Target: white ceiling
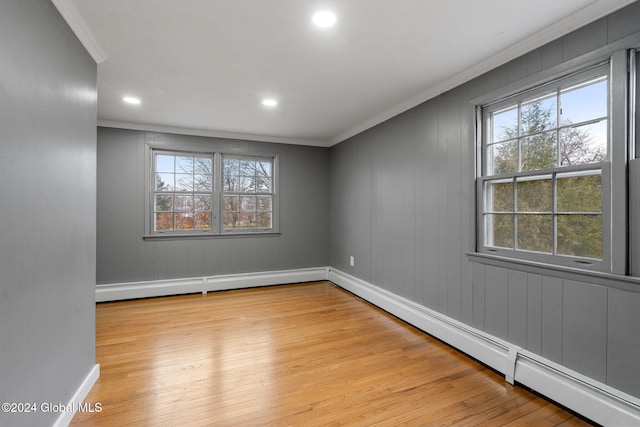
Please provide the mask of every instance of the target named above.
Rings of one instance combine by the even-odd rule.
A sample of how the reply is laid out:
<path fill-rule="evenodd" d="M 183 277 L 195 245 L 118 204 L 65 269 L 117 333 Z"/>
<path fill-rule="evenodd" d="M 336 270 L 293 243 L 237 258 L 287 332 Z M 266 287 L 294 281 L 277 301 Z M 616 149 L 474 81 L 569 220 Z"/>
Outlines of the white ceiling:
<path fill-rule="evenodd" d="M 455 86 L 632 2 L 626 0 L 181 0 L 52 0 L 98 63 L 98 119 L 100 125 L 324 146 L 331 146 Z M 337 14 L 337 26 L 322 30 L 310 24 L 313 11 L 329 8 Z M 261 105 L 262 97 L 275 97 L 280 104 L 271 110 Z M 124 95 L 140 97 L 142 104 L 134 107 L 121 102 Z"/>

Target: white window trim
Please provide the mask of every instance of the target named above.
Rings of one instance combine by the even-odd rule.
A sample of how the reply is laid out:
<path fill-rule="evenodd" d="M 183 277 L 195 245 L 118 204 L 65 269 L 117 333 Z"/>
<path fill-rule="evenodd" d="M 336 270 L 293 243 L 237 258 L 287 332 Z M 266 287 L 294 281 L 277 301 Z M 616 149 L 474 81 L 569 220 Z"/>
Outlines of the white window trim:
<path fill-rule="evenodd" d="M 173 147 L 162 144 L 146 143 L 145 147 L 144 188 L 144 230 L 143 239 L 181 239 L 209 237 L 260 236 L 269 236 L 280 235 L 279 207 L 279 154 L 253 152 L 241 153 L 233 152 L 200 150 L 182 146 Z M 212 225 L 210 230 L 176 230 L 154 231 L 154 173 L 153 158 L 154 152 L 163 152 L 177 154 L 181 153 L 201 155 L 206 154 L 211 155 L 213 159 L 212 204 L 211 210 L 212 216 Z M 242 158 L 257 159 L 269 159 L 273 163 L 272 227 L 268 229 L 258 228 L 253 228 L 238 230 L 224 230 L 222 223 L 222 199 L 223 195 L 222 186 L 222 158 L 225 155 Z"/>
<path fill-rule="evenodd" d="M 272 162 L 272 193 L 266 193 L 272 197 L 272 216 L 271 220 L 272 224 L 272 228 L 254 228 L 242 229 L 224 230 L 223 223 L 224 208 L 222 201 L 225 194 L 221 181 L 216 188 L 220 190 L 220 195 L 215 198 L 218 203 L 217 215 L 220 219 L 216 224 L 219 228 L 218 233 L 223 234 L 239 235 L 273 233 L 279 231 L 279 215 L 277 215 L 278 197 L 278 180 L 277 176 L 279 168 L 279 156 L 270 156 L 250 154 L 224 153 L 219 153 L 218 159 L 220 174 L 216 174 L 216 179 L 220 180 L 223 176 L 223 161 L 225 156 L 241 159 L 255 160 L 268 159 Z"/>
<path fill-rule="evenodd" d="M 624 275 L 628 273 L 627 212 L 625 209 L 612 210 L 612 206 L 627 206 L 627 191 L 628 127 L 627 111 L 629 104 L 629 97 L 627 73 L 627 51 L 617 51 L 610 57 L 608 77 L 609 83 L 609 128 L 608 155 L 609 161 L 602 164 L 603 188 L 606 182 L 608 196 L 603 192 L 603 257 L 601 261 L 561 255 L 555 255 L 489 247 L 484 244 L 485 235 L 484 218 L 484 182 L 498 176 L 484 177 L 485 168 L 484 161 L 485 139 L 483 108 L 490 106 L 498 106 L 517 97 L 530 99 L 539 93 L 544 93 L 546 88 L 560 80 L 571 79 L 574 74 L 578 78 L 603 63 L 592 62 L 579 69 L 573 68 L 573 72 L 551 78 L 532 85 L 519 92 L 512 92 L 501 97 L 495 96 L 496 102 L 477 102 L 476 112 L 477 162 L 476 197 L 476 251 L 490 256 L 494 255 L 506 259 L 511 258 L 518 262 L 530 262 Z"/>

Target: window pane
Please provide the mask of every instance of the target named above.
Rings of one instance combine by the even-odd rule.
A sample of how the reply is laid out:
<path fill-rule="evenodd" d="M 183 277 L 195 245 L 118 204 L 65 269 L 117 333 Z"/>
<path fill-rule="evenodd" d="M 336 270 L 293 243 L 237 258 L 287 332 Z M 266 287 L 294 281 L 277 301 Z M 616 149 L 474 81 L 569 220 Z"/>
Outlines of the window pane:
<path fill-rule="evenodd" d="M 223 191 L 226 192 L 238 192 L 239 190 L 239 177 L 235 176 L 227 175 L 225 175 L 223 179 Z"/>
<path fill-rule="evenodd" d="M 225 230 L 246 228 L 255 227 L 256 213 L 236 212 L 228 212 L 224 214 L 224 228 Z"/>
<path fill-rule="evenodd" d="M 211 196 L 209 195 L 195 195 L 195 203 L 194 210 L 199 211 L 210 211 L 211 209 Z"/>
<path fill-rule="evenodd" d="M 271 196 L 257 196 L 256 193 L 269 194 L 273 191 L 273 160 L 259 160 L 248 158 L 223 157 L 224 170 L 222 184 L 224 194 L 223 199 L 223 230 L 250 228 L 271 228 L 273 210 Z"/>
<path fill-rule="evenodd" d="M 193 175 L 180 174 L 176 174 L 176 191 L 194 191 L 194 186 Z"/>
<path fill-rule="evenodd" d="M 257 217 L 257 221 L 256 226 L 260 228 L 270 228 L 272 227 L 271 216 L 271 212 L 259 212 Z"/>
<path fill-rule="evenodd" d="M 237 159 L 229 158 L 224 158 L 223 162 L 224 172 L 225 175 L 238 175 L 239 173 L 239 162 Z"/>
<path fill-rule="evenodd" d="M 555 93 L 553 95 L 527 102 L 522 104 L 521 111 L 521 135 L 527 135 L 546 131 L 555 128 L 557 121 L 557 97 Z"/>
<path fill-rule="evenodd" d="M 558 174 L 557 181 L 557 212 L 585 212 L 598 213 L 602 212 L 602 180 L 600 175 L 593 175 L 573 177 L 563 177 Z"/>
<path fill-rule="evenodd" d="M 607 159 L 607 135 L 608 131 L 607 126 L 607 120 L 603 120 L 596 123 L 580 126 L 567 128 L 560 130 L 561 154 L 562 165 L 566 166 L 601 162 Z"/>
<path fill-rule="evenodd" d="M 506 110 L 496 112 L 491 115 L 492 131 L 492 142 L 498 142 L 517 137 L 518 113 L 517 106 Z"/>
<path fill-rule="evenodd" d="M 223 209 L 225 212 L 228 211 L 239 211 L 239 206 L 240 201 L 238 196 L 224 196 L 223 205 Z"/>
<path fill-rule="evenodd" d="M 556 132 L 555 131 L 535 135 L 521 140 L 521 171 L 527 171 L 554 168 L 556 165 L 557 157 Z"/>
<path fill-rule="evenodd" d="M 192 195 L 175 195 L 174 201 L 174 205 L 175 211 L 189 211 L 193 210 L 194 201 Z"/>
<path fill-rule="evenodd" d="M 239 213 L 237 212 L 225 212 L 223 216 L 223 228 L 226 230 L 233 229 L 237 228 L 237 226 L 239 219 Z"/>
<path fill-rule="evenodd" d="M 487 150 L 487 159 L 489 162 L 488 175 L 516 172 L 518 171 L 518 151 L 517 140 L 516 140 L 490 145 Z"/>
<path fill-rule="evenodd" d="M 548 179 L 526 180 L 518 180 L 516 189 L 517 211 L 520 212 L 552 212 L 552 181 L 549 176 Z"/>
<path fill-rule="evenodd" d="M 244 196 L 240 198 L 241 202 L 241 206 L 240 210 L 246 212 L 255 212 L 256 210 L 256 197 L 254 196 Z"/>
<path fill-rule="evenodd" d="M 486 205 L 485 210 L 488 212 L 513 212 L 513 182 L 494 182 L 490 181 L 485 183 L 486 199 Z"/>
<path fill-rule="evenodd" d="M 267 177 L 271 177 L 272 175 L 272 166 L 271 162 L 263 161 L 261 161 L 256 163 L 256 175 L 258 176 Z"/>
<path fill-rule="evenodd" d="M 557 250 L 559 254 L 585 257 L 598 259 L 602 259 L 602 220 L 601 215 L 559 215 L 557 221 Z"/>
<path fill-rule="evenodd" d="M 607 116 L 607 80 L 602 80 L 598 82 L 579 86 L 563 90 L 560 96 L 561 110 L 561 125 L 575 124 Z"/>
<path fill-rule="evenodd" d="M 243 176 L 238 178 L 238 187 L 236 191 L 246 193 L 255 193 L 256 189 L 256 180 L 254 176 Z"/>
<path fill-rule="evenodd" d="M 159 154 L 155 156 L 156 165 L 155 163 L 155 172 L 167 172 L 174 173 L 174 161 L 175 157 L 171 155 L 163 155 Z"/>
<path fill-rule="evenodd" d="M 194 158 L 190 156 L 188 157 L 176 156 L 176 172 L 179 173 L 189 174 L 193 174 L 194 170 Z"/>
<path fill-rule="evenodd" d="M 552 253 L 553 247 L 553 232 L 552 215 L 532 215 L 517 215 L 517 249 L 540 252 Z"/>
<path fill-rule="evenodd" d="M 156 173 L 155 182 L 155 187 L 156 191 L 173 191 L 174 187 L 174 174 L 166 173 Z"/>
<path fill-rule="evenodd" d="M 269 196 L 259 196 L 257 199 L 257 210 L 260 211 L 271 211 L 271 197 Z"/>
<path fill-rule="evenodd" d="M 485 216 L 485 225 L 487 232 L 487 245 L 490 246 L 506 248 L 513 248 L 514 229 L 513 224 L 513 215 L 505 214 L 490 214 Z"/>
<path fill-rule="evenodd" d="M 173 205 L 173 194 L 156 194 L 155 198 L 155 202 L 154 209 L 156 211 L 163 212 L 172 211 Z"/>
<path fill-rule="evenodd" d="M 271 193 L 272 191 L 272 180 L 270 177 L 258 176 L 260 175 L 256 176 L 256 191 L 259 193 Z"/>
<path fill-rule="evenodd" d="M 211 191 L 212 188 L 211 175 L 205 175 L 199 174 L 194 176 L 194 191 Z"/>
<path fill-rule="evenodd" d="M 239 160 L 239 173 L 240 175 L 249 176 L 254 176 L 255 174 L 255 161 L 249 160 Z"/>
<path fill-rule="evenodd" d="M 211 213 L 209 212 L 196 212 L 194 216 L 194 228 L 199 230 L 212 228 L 211 227 Z"/>
<path fill-rule="evenodd" d="M 173 213 L 155 213 L 155 230 L 158 231 L 173 230 Z"/>
<path fill-rule="evenodd" d="M 212 159 L 208 157 L 194 157 L 194 173 L 204 175 L 212 175 L 213 170 L 212 167 Z"/>
<path fill-rule="evenodd" d="M 193 230 L 193 214 L 190 212 L 186 213 L 176 213 L 176 230 Z"/>

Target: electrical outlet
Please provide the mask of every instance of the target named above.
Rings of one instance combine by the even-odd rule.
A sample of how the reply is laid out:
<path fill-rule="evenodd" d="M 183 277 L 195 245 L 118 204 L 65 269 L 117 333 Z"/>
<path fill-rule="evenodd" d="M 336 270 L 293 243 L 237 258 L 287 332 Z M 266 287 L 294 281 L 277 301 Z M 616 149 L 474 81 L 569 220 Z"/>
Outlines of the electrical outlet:
<path fill-rule="evenodd" d="M 355 264 L 355 260 L 353 256 L 350 256 L 350 266 L 352 266 L 352 268 Z"/>

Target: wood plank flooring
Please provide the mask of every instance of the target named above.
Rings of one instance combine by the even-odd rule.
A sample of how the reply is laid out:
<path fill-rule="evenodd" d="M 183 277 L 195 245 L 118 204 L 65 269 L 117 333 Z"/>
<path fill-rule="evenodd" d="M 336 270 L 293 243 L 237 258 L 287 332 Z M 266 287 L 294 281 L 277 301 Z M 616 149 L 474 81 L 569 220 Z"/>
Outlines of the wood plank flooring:
<path fill-rule="evenodd" d="M 522 388 L 509 385 L 502 376 L 429 336 L 328 282 L 313 283 L 97 304 L 97 361 L 101 366 L 101 376 L 85 402 L 103 404 L 100 413 L 77 413 L 71 426 L 315 426 L 338 425 L 368 426 L 425 425 L 504 426 L 581 426 L 590 424 Z"/>

